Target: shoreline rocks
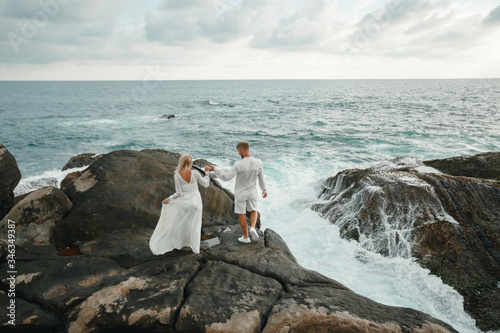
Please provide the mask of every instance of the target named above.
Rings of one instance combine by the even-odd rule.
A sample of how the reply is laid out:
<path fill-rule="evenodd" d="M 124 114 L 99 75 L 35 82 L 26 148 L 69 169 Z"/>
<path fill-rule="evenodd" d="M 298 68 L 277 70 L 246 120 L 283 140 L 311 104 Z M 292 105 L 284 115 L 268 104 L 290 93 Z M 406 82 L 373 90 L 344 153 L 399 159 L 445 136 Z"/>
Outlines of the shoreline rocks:
<path fill-rule="evenodd" d="M 80 154 L 70 158 L 70 159 L 62 169 L 62 171 L 69 169 L 83 167 L 91 165 L 92 163 L 96 161 L 101 157 L 103 156 L 102 154 L 98 155 L 94 153 L 84 153 Z"/>
<path fill-rule="evenodd" d="M 497 305 L 500 301 L 500 216 L 500 182 L 494 179 L 454 176 L 443 174 L 436 170 L 422 169 L 420 164 L 412 165 L 394 163 L 389 166 L 382 166 L 365 169 L 345 170 L 324 181 L 321 196 L 326 202 L 312 207 L 339 227 L 342 237 L 358 241 L 363 247 L 390 257 L 415 257 L 421 266 L 428 269 L 464 296 L 464 306 L 482 330 L 500 329 L 500 309 Z M 491 162 L 500 159 L 500 153 L 490 153 L 468 158 L 458 158 L 467 166 L 475 165 L 479 160 L 478 174 L 485 176 L 480 170 L 486 155 Z M 454 168 L 456 158 L 439 161 L 440 171 Z M 496 169 L 495 164 L 486 170 Z"/>
<path fill-rule="evenodd" d="M 26 195 L 9 214 L 26 219 L 19 232 L 33 224 L 43 224 L 52 219 L 56 223 L 49 228 L 53 241 L 45 245 L 54 251 L 35 251 L 31 246 L 19 246 L 16 256 L 16 300 L 19 307 L 15 329 L 7 323 L 7 316 L 0 321 L 1 331 L 74 332 L 143 331 L 152 332 L 266 332 L 319 329 L 362 332 L 456 332 L 451 326 L 417 310 L 386 306 L 356 294 L 340 283 L 299 265 L 280 236 L 272 230 L 259 231 L 260 238 L 250 244 L 242 244 L 237 241 L 241 231 L 237 221 L 227 210 L 232 204 L 232 199 L 216 185 L 203 197 L 209 218 L 204 217 L 203 228 L 219 240 L 211 246 L 203 242 L 201 254 L 194 254 L 189 249 L 175 250 L 157 257 L 150 253 L 148 243 L 159 214 L 159 205 L 147 201 L 162 200 L 162 193 L 173 191 L 172 175 L 179 155 L 159 150 L 140 151 L 117 151 L 105 155 L 84 170 L 68 176 L 61 189 L 45 188 Z M 60 245 L 77 247 L 69 256 L 56 255 Z M 46 200 L 59 202 L 51 211 Z M 218 198 L 207 205 L 206 195 Z M 9 285 L 5 277 L 0 282 L 5 289 Z M 7 271 L 6 262 L 1 262 L 0 270 Z M 2 259 L 5 254 L 5 244 L 1 243 Z M 5 292 L 0 292 L 0 299 L 7 299 Z"/>
<path fill-rule="evenodd" d="M 5 147 L 1 142 L 0 144 L 0 220 L 3 219 L 14 205 L 14 189 L 18 184 L 21 179 L 21 174 L 16 161 L 14 157 Z"/>
<path fill-rule="evenodd" d="M 43 252 L 47 249 L 52 249 L 54 244 L 53 235 L 54 228 L 60 223 L 63 217 L 72 208 L 72 203 L 61 190 L 53 187 L 44 187 L 28 194 L 13 207 L 0 223 L 0 233 L 7 233 L 7 225 L 9 219 L 16 222 L 16 246 L 25 248 L 35 252 Z"/>
<path fill-rule="evenodd" d="M 442 159 L 426 160 L 422 162 L 426 165 L 432 167 L 444 173 L 454 176 L 460 176 L 480 178 L 500 180 L 500 153 L 496 152 L 488 152 L 469 156 L 459 156 Z"/>

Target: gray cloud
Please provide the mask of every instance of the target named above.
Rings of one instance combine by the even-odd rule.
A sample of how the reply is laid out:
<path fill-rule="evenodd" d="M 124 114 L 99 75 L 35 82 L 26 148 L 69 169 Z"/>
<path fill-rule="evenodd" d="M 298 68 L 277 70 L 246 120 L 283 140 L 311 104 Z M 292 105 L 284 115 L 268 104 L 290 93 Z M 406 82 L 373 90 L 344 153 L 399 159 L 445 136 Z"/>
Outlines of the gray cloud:
<path fill-rule="evenodd" d="M 64 0 L 16 1 L 4 0 L 0 17 L 0 57 L 3 62 L 24 63 L 45 63 L 63 60 L 102 58 L 103 54 L 102 50 L 113 41 L 115 25 L 121 12 L 118 0 L 104 1 L 93 0 L 83 1 Z"/>
<path fill-rule="evenodd" d="M 457 57 L 468 57 L 470 52 L 489 34 L 480 28 L 482 17 L 478 15 L 471 15 L 464 17 L 457 14 L 456 9 L 451 1 L 407 0 L 391 0 L 384 7 L 366 15 L 356 25 L 353 33 L 347 40 L 345 50 L 350 55 L 380 55 L 386 57 L 435 58 Z"/>
<path fill-rule="evenodd" d="M 158 42 L 168 45 L 180 45 L 197 40 L 204 39 L 216 43 L 225 43 L 253 35 L 262 29 L 267 29 L 272 24 L 271 11 L 273 6 L 264 0 L 255 0 L 251 1 L 245 0 L 238 1 L 234 0 L 218 0 L 214 1 L 194 0 L 183 1 L 182 4 L 172 0 L 165 0 L 157 12 L 147 14 L 145 20 L 145 28 L 146 38 L 150 41 Z"/>
<path fill-rule="evenodd" d="M 0 63 L 29 63 L 40 64 L 62 61 L 98 60 L 144 62 L 164 56 L 150 50 L 167 50 L 173 54 L 168 63 L 188 63 L 204 57 L 224 58 L 226 47 L 235 45 L 248 50 L 278 52 L 283 51 L 308 54 L 313 52 L 334 55 L 397 57 L 433 59 L 466 56 L 482 43 L 483 38 L 492 32 L 491 26 L 500 22 L 500 6 L 493 10 L 486 18 L 479 15 L 459 16 L 453 0 L 391 0 L 357 20 L 354 14 L 346 18 L 338 17 L 336 0 L 284 0 L 280 1 L 256 0 L 163 0 L 157 8 L 140 16 L 133 24 L 124 23 L 125 6 L 123 0 L 22 0 L 0 0 Z M 43 12 L 48 17 L 47 22 L 37 21 L 43 19 Z M 29 30 L 30 26 L 35 27 L 35 32 Z"/>
<path fill-rule="evenodd" d="M 259 31 L 249 45 L 252 47 L 264 49 L 270 48 L 287 50 L 292 49 L 305 49 L 319 47 L 325 43 L 328 37 L 335 35 L 336 28 L 338 28 L 338 20 L 336 17 L 336 1 L 296 1 L 294 5 L 289 11 L 275 17 L 275 25 L 271 29 Z"/>
<path fill-rule="evenodd" d="M 498 6 L 490 12 L 488 16 L 483 20 L 483 23 L 486 25 L 490 25 L 499 24 L 500 22 L 500 6 Z"/>

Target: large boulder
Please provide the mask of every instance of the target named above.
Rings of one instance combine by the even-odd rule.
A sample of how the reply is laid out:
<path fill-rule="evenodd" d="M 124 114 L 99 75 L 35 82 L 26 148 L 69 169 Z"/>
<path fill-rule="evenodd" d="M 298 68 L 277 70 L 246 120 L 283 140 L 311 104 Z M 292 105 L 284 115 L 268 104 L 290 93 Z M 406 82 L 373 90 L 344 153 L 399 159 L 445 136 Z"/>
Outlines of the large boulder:
<path fill-rule="evenodd" d="M 0 219 L 1 219 L 7 215 L 10 211 L 14 205 L 14 194 L 12 190 L 6 185 L 4 183 L 0 182 Z"/>
<path fill-rule="evenodd" d="M 0 321 L 0 329 L 2 333 L 19 332 L 28 332 L 32 331 L 41 332 L 64 332 L 64 325 L 56 315 L 44 309 L 36 303 L 31 303 L 18 297 L 16 298 L 10 297 L 4 292 L 0 290 L 0 304 L 7 306 L 11 306 L 11 301 L 14 299 L 12 317 L 9 316 L 10 310 L 6 311 L 5 315 L 1 316 Z"/>
<path fill-rule="evenodd" d="M 21 179 L 21 174 L 16 161 L 14 157 L 5 147 L 1 142 L 0 144 L 0 182 L 6 185 L 13 191 Z"/>
<path fill-rule="evenodd" d="M 6 149 L 2 143 L 0 143 L 0 220 L 10 211 L 14 204 L 14 196 L 13 192 L 15 188 L 18 184 L 21 179 L 21 174 L 16 161 L 13 155 Z"/>
<path fill-rule="evenodd" d="M 154 229 L 134 228 L 136 229 L 119 229 L 107 234 L 105 234 L 94 240 L 84 242 L 78 247 L 82 254 L 91 256 L 95 256 L 113 259 L 122 267 L 129 267 L 134 266 L 157 257 L 149 250 L 149 241 Z"/>
<path fill-rule="evenodd" d="M 178 318 L 176 327 L 179 332 L 199 332 L 212 331 L 226 332 L 230 331 L 235 332 L 241 331 L 248 332 L 260 332 L 264 325 L 267 314 L 278 299 L 282 290 L 281 284 L 273 278 L 260 275 L 234 265 L 219 261 L 209 261 L 199 272 L 187 288 L 186 298 Z M 228 308 L 226 304 L 233 304 Z"/>
<path fill-rule="evenodd" d="M 372 300 L 349 291 L 318 285 L 311 286 L 295 287 L 281 297 L 269 314 L 267 324 L 262 332 L 266 333 L 283 332 L 358 332 L 363 333 L 386 332 L 424 332 L 445 333 L 455 331 L 452 327 L 436 320 L 429 315 L 410 309 L 379 305 L 375 308 Z"/>
<path fill-rule="evenodd" d="M 180 309 L 185 299 L 185 289 L 200 269 L 199 257 L 192 254 L 184 254 L 182 255 L 166 256 L 161 260 L 145 263 L 130 269 L 125 276 L 124 280 L 117 284 L 111 284 L 94 293 L 70 312 L 68 316 L 68 332 L 73 333 L 122 331 L 175 332 L 175 324 Z"/>
<path fill-rule="evenodd" d="M 375 167 L 363 170 L 346 170 L 324 181 L 321 196 L 324 202 L 313 207 L 339 227 L 343 237 L 357 240 L 363 247 L 390 257 L 416 257 L 421 265 L 440 277 L 464 296 L 466 308 L 482 329 L 500 329 L 500 309 L 497 305 L 500 300 L 500 291 L 498 284 L 500 277 L 500 183 L 493 180 L 450 176 L 418 166 L 410 167 L 397 164 L 393 167 Z"/>
<path fill-rule="evenodd" d="M 161 200 L 175 192 L 175 186 L 173 177 L 180 155 L 162 150 L 124 151 L 112 152 L 103 156 L 83 171 L 67 175 L 61 184 L 62 189 L 73 203 L 73 207 L 57 228 L 55 234 L 56 243 L 58 247 L 68 246 L 78 241 L 86 241 L 95 239 L 103 235 L 119 229 L 147 228 L 154 229 L 157 223 L 161 209 Z M 201 190 L 204 205 L 203 218 L 203 226 L 222 225 L 237 222 L 237 217 L 232 210 L 233 202 L 226 192 L 217 187 L 212 183 L 209 188 Z"/>
<path fill-rule="evenodd" d="M 127 278 L 124 274 L 126 270 L 118 266 L 114 261 L 103 258 L 83 256 L 71 257 L 52 256 L 45 259 L 33 260 L 16 260 L 17 275 L 15 276 L 16 294 L 27 301 L 38 304 L 47 310 L 59 316 L 65 316 L 67 311 L 87 298 L 95 292 L 107 286 L 122 281 Z M 4 272 L 8 271 L 7 263 L 3 263 L 0 267 Z M 2 283 L 8 285 L 6 278 L 2 278 Z"/>
<path fill-rule="evenodd" d="M 455 176 L 461 176 L 494 179 L 500 179 L 500 152 L 487 152 L 469 156 L 460 156 L 442 159 L 427 160 L 422 162 L 426 165 L 434 168 L 444 173 Z"/>
<path fill-rule="evenodd" d="M 0 231 L 2 236 L 7 235 L 8 221 L 11 220 L 15 222 L 16 228 L 16 245 L 35 252 L 46 251 L 47 246 L 55 250 L 54 244 L 52 236 L 53 230 L 63 217 L 71 208 L 72 204 L 62 190 L 52 187 L 45 187 L 30 193 L 16 204 L 0 223 Z"/>

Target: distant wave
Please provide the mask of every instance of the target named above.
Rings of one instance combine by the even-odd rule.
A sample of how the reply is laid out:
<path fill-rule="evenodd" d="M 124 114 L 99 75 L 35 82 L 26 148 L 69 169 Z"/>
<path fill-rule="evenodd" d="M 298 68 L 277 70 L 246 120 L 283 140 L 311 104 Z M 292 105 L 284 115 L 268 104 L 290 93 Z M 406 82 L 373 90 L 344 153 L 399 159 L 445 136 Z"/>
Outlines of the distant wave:
<path fill-rule="evenodd" d="M 215 101 L 211 100 L 206 101 L 203 103 L 204 105 L 215 106 L 232 107 L 236 106 L 235 105 L 230 103 L 223 103 Z"/>

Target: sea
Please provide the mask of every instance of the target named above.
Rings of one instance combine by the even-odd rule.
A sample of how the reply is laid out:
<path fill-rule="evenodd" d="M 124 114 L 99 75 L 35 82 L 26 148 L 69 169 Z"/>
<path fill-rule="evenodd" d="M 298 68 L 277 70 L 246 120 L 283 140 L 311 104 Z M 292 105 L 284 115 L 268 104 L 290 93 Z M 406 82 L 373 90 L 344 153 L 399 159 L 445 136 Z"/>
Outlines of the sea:
<path fill-rule="evenodd" d="M 480 332 L 475 322 L 464 310 L 462 296 L 407 256 L 384 257 L 340 236 L 338 227 L 311 210 L 311 206 L 319 201 L 320 185 L 323 180 L 345 169 L 369 167 L 388 163 L 399 156 L 417 161 L 500 150 L 500 79 L 456 79 L 452 80 L 290 80 L 142 81 L 0 82 L 0 141 L 16 157 L 23 178 L 14 192 L 18 195 L 49 185 L 57 186 L 70 170 L 60 171 L 73 155 L 89 152 L 101 154 L 124 149 L 139 150 L 151 148 L 192 154 L 195 159 L 205 159 L 224 167 L 229 167 L 239 159 L 236 148 L 238 141 L 250 142 L 252 155 L 263 161 L 269 196 L 259 201 L 263 229 L 271 228 L 281 235 L 300 264 L 338 281 L 360 294 L 384 304 L 418 309 L 448 323 L 460 332 Z M 233 183 L 225 181 L 224 185 L 231 189 Z"/>

